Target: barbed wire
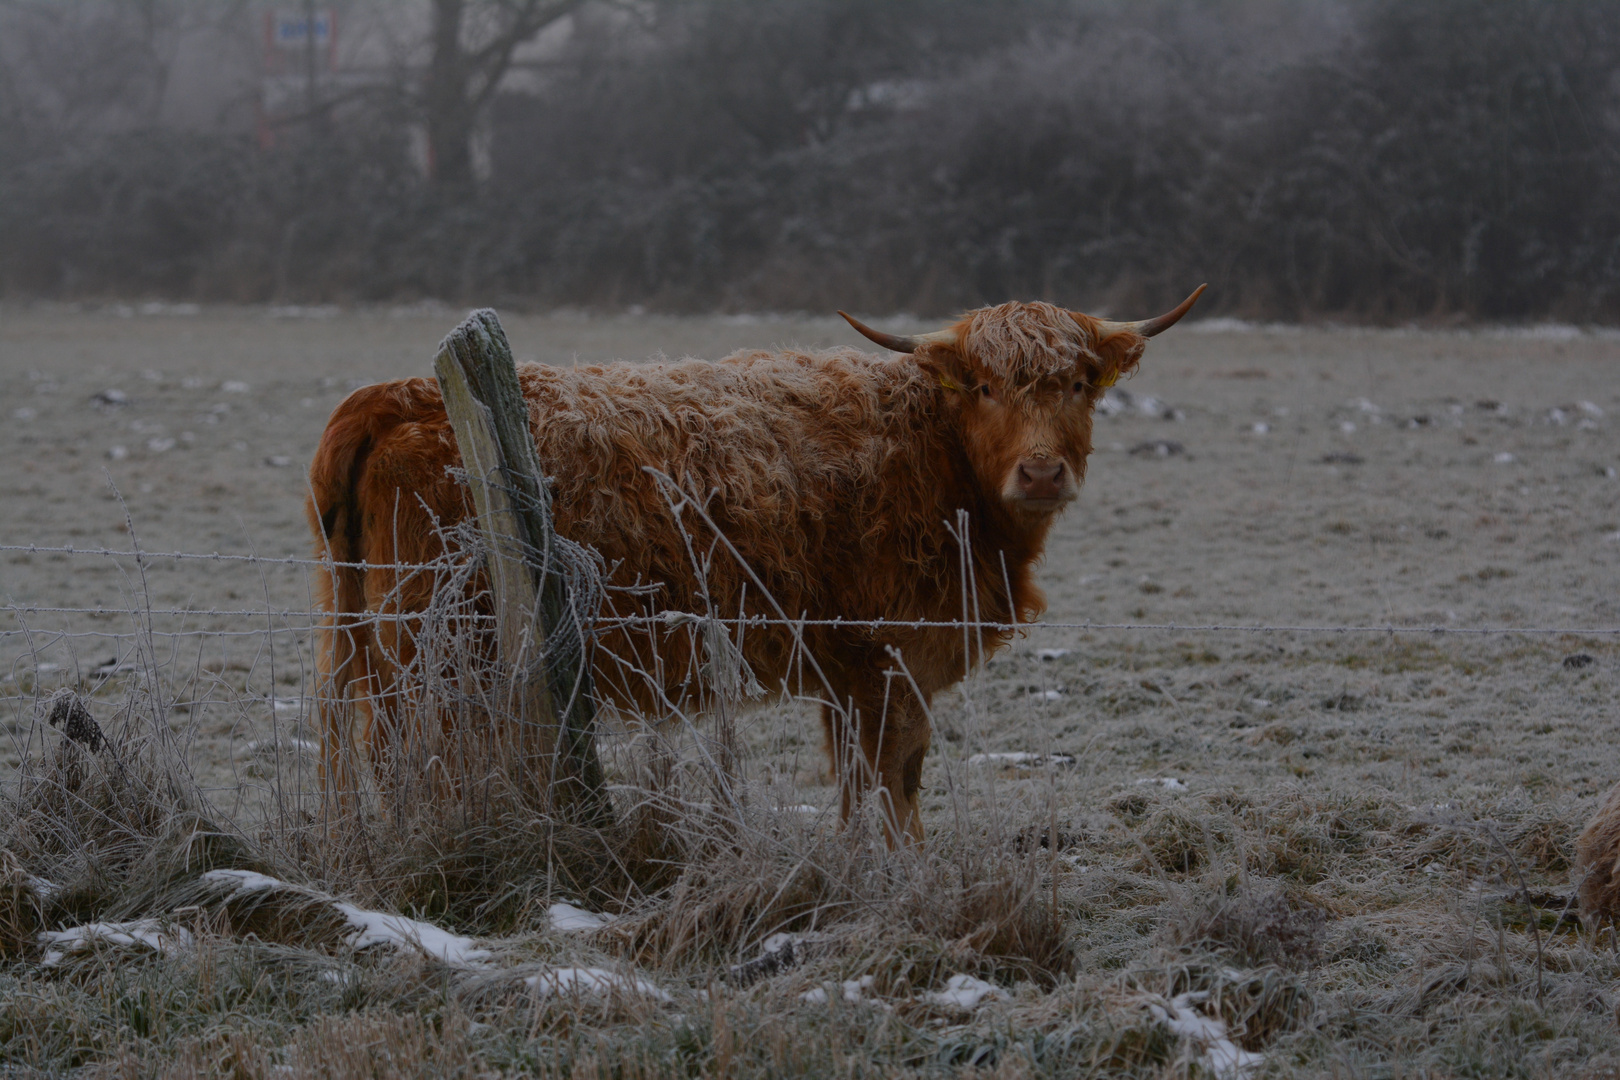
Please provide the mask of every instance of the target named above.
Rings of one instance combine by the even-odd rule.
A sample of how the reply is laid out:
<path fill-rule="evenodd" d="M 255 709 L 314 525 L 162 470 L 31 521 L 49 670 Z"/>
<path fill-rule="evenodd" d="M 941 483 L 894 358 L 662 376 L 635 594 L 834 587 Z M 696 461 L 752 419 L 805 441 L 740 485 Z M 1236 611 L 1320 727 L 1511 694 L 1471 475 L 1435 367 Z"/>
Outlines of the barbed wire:
<path fill-rule="evenodd" d="M 670 629 L 691 624 L 714 624 L 751 629 L 771 627 L 871 630 L 969 630 L 999 632 L 1088 631 L 1141 631 L 1195 633 L 1445 635 L 1480 636 L 1620 636 L 1620 627 L 1540 626 L 1452 626 L 1433 624 L 1280 624 L 1145 622 L 1045 621 L 1016 623 L 966 620 L 810 618 L 786 619 L 764 616 L 718 617 L 670 610 L 650 615 L 597 617 L 597 630 L 641 627 Z M 57 607 L 15 604 L 0 606 L 0 611 L 21 614 L 77 614 L 97 616 L 149 615 L 231 617 L 301 621 L 302 625 L 263 626 L 241 631 L 207 629 L 150 631 L 160 636 L 232 635 L 309 632 L 332 613 L 320 610 L 282 609 L 141 609 Z M 375 612 L 345 615 L 345 627 L 420 620 L 421 611 Z M 130 637 L 136 632 L 78 631 L 67 636 Z M 470 614 L 457 617 L 463 621 L 494 624 L 494 615 Z M 52 633 L 56 631 L 0 629 L 0 637 L 28 633 Z"/>
<path fill-rule="evenodd" d="M 332 568 L 411 570 L 428 570 L 442 567 L 442 563 L 388 563 L 348 562 L 328 559 L 290 556 L 275 557 L 255 555 L 166 551 L 149 551 L 141 549 L 82 548 L 69 545 L 55 546 L 0 544 L 0 551 L 34 554 L 52 554 L 85 555 L 148 560 L 186 560 Z"/>
<path fill-rule="evenodd" d="M 1058 621 L 1014 622 L 924 619 L 783 618 L 760 615 L 714 616 L 675 611 L 648 614 L 595 617 L 595 632 L 616 629 L 675 627 L 700 623 L 750 629 L 773 627 L 867 630 L 940 630 L 1031 633 L 1048 631 L 1197 633 L 1452 636 L 1620 636 L 1620 626 L 1469 626 L 1379 623 L 1313 624 Z M 131 638 L 149 632 L 166 637 L 219 636 L 234 637 L 311 632 L 332 613 L 321 609 L 128 607 L 50 605 L 14 601 L 0 605 L 0 613 L 19 615 L 70 615 L 106 618 L 121 616 L 268 620 L 272 624 L 243 630 L 197 628 L 188 630 L 88 631 L 0 629 L 0 639 L 26 634 L 66 637 Z M 423 563 L 371 563 L 295 557 L 57 546 L 0 544 L 0 551 L 136 559 L 187 560 L 292 566 L 441 572 L 446 568 L 443 561 Z M 420 619 L 421 611 L 346 613 L 345 625 L 371 625 Z M 467 622 L 494 622 L 493 614 L 467 613 L 456 617 Z"/>

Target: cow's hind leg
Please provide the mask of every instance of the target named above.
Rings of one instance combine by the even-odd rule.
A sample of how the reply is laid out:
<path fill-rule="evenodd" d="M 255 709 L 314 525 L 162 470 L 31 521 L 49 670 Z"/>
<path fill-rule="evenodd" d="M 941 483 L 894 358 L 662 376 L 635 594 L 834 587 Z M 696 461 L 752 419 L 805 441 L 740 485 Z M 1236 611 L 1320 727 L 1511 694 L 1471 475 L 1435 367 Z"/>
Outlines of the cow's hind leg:
<path fill-rule="evenodd" d="M 321 739 L 321 789 L 340 813 L 357 809 L 360 780 L 359 755 L 369 753 L 371 715 L 365 702 L 372 678 L 366 655 L 365 629 L 337 624 L 337 619 L 329 616 L 317 631 L 316 668 L 316 713 Z"/>

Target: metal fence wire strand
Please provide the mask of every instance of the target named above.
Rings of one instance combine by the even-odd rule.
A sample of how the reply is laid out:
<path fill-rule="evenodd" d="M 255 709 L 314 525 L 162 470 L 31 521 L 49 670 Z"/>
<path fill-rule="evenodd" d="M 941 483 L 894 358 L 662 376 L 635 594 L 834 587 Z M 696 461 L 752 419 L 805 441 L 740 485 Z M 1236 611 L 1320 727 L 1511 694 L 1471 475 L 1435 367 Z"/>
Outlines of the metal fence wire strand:
<path fill-rule="evenodd" d="M 1567 635 L 1601 637 L 1620 636 L 1620 626 L 1517 625 L 1469 626 L 1437 624 L 1337 623 L 1110 622 L 1087 620 L 1044 620 L 1027 624 L 976 620 L 805 618 L 786 619 L 760 615 L 730 617 L 707 613 L 662 612 L 654 615 L 601 615 L 606 595 L 619 589 L 607 583 L 608 571 L 599 553 L 559 536 L 549 553 L 524 544 L 512 554 L 547 573 L 560 574 L 577 624 L 587 637 L 608 628 L 663 624 L 684 618 L 747 628 L 771 626 L 1016 631 L 1025 634 L 1049 631 L 1280 634 L 1362 634 L 1456 636 Z M 155 552 L 99 548 L 3 544 L 0 551 L 120 560 L 189 560 L 251 564 L 266 567 L 378 570 L 431 573 L 445 570 L 443 561 L 426 563 L 350 562 L 310 558 L 169 551 Z M 328 613 L 314 608 L 243 607 L 239 608 L 142 606 L 143 614 L 178 618 L 252 619 L 261 622 L 257 629 L 238 631 L 221 629 L 160 631 L 176 635 L 294 633 L 311 628 Z M 130 614 L 128 607 L 62 605 L 11 599 L 0 604 L 0 611 L 15 617 L 57 615 L 122 618 Z M 356 619 L 376 623 L 417 618 L 415 613 L 372 612 Z M 481 539 L 457 534 L 454 539 L 461 557 L 479 549 Z M 25 634 L 54 633 L 37 628 L 0 628 L 0 638 Z M 490 621 L 492 616 L 468 613 L 463 619 Z M 569 648 L 580 648 L 580 635 L 558 635 L 573 640 Z M 96 637 L 130 636 L 110 631 L 94 631 Z M 265 625 L 265 620 L 279 621 L 282 625 Z"/>

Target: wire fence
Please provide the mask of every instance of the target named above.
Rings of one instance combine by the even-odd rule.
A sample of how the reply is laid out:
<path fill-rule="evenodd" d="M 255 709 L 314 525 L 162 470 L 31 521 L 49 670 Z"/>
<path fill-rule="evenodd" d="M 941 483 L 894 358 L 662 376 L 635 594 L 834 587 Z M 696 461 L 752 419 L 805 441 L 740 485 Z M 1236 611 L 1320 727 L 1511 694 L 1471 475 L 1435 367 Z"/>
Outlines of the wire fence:
<path fill-rule="evenodd" d="M 0 544 L 0 552 L 69 560 L 80 574 L 83 561 L 94 560 L 113 572 L 98 580 L 118 586 L 118 603 L 63 603 L 11 598 L 0 600 L 0 728 L 10 732 L 0 743 L 0 775 L 47 750 L 51 738 L 42 721 L 52 694 L 69 687 L 96 708 L 104 723 L 135 715 L 162 715 L 181 736 L 229 743 L 230 768 L 202 788 L 226 800 L 272 799 L 273 785 L 244 778 L 298 775 L 294 788 L 312 783 L 321 737 L 322 694 L 330 694 L 316 668 L 317 631 L 328 614 L 315 602 L 314 583 L 338 566 L 403 574 L 444 572 L 445 563 L 344 564 L 308 557 Z M 655 634 L 689 631 L 709 649 L 708 634 L 738 641 L 755 628 L 787 626 L 795 636 L 812 628 L 857 631 L 881 641 L 884 631 L 943 631 L 1041 636 L 1107 634 L 1444 637 L 1476 639 L 1511 637 L 1613 639 L 1620 627 L 1529 625 L 1468 626 L 1357 623 L 1133 622 L 1063 620 L 1011 623 L 965 619 L 797 618 L 751 614 L 731 616 L 669 610 L 646 613 L 608 614 L 591 627 L 594 634 L 626 629 Z M 248 571 L 262 600 L 222 607 L 212 598 L 247 585 L 233 571 Z M 354 626 L 419 619 L 420 611 L 382 611 L 353 615 Z M 231 568 L 229 584 L 183 572 L 202 563 Z M 494 617 L 463 605 L 457 624 L 470 629 L 493 624 Z M 148 573 L 166 562 L 181 574 Z"/>
<path fill-rule="evenodd" d="M 1051 620 L 1018 623 L 960 619 L 826 618 L 784 618 L 761 615 L 721 616 L 669 611 L 653 615 L 603 617 L 598 624 L 606 627 L 677 622 L 686 618 L 751 628 L 775 625 L 861 629 L 940 629 L 1030 632 L 1055 631 L 1153 631 L 1189 633 L 1455 635 L 1459 636 L 1546 635 L 1618 636 L 1620 626 L 1541 626 L 1527 625 L 1465 626 L 1425 623 L 1256 623 Z M 272 620 L 271 625 L 236 632 L 242 634 L 306 632 L 328 613 L 314 608 L 274 607 L 224 608 L 197 606 L 77 606 L 10 600 L 0 605 L 0 611 L 12 615 L 81 615 L 106 618 L 130 615 Z M 0 552 L 106 558 L 148 562 L 191 561 L 314 570 L 357 569 L 429 574 L 443 567 L 438 563 L 345 562 L 327 559 L 233 554 L 0 544 Z M 357 619 L 373 623 L 413 619 L 414 613 L 371 612 Z M 39 632 L 29 629 L 0 627 L 0 638 Z M 232 632 L 200 629 L 165 633 L 189 636 Z M 111 638 L 131 637 L 133 633 L 100 632 L 95 635 Z M 493 622 L 493 616 L 466 616 Z"/>

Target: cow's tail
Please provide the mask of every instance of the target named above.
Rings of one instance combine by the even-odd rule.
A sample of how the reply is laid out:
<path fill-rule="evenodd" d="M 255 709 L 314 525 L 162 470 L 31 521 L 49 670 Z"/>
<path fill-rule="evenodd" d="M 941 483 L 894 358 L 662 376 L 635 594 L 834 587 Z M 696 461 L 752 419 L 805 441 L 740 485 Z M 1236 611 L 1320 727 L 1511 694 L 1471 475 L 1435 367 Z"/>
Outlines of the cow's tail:
<path fill-rule="evenodd" d="M 310 468 L 306 513 L 315 541 L 315 601 L 322 618 L 316 635 L 317 715 L 322 740 L 323 787 L 346 808 L 358 790 L 361 746 L 357 748 L 353 730 L 356 710 L 370 717 L 363 687 L 371 680 L 372 630 L 365 595 L 365 571 L 358 565 L 367 561 L 371 546 L 365 530 L 364 482 L 372 454 L 400 418 L 396 401 L 384 385 L 357 389 L 337 407 L 327 425 Z M 360 742 L 369 742 L 369 732 L 362 732 Z"/>

